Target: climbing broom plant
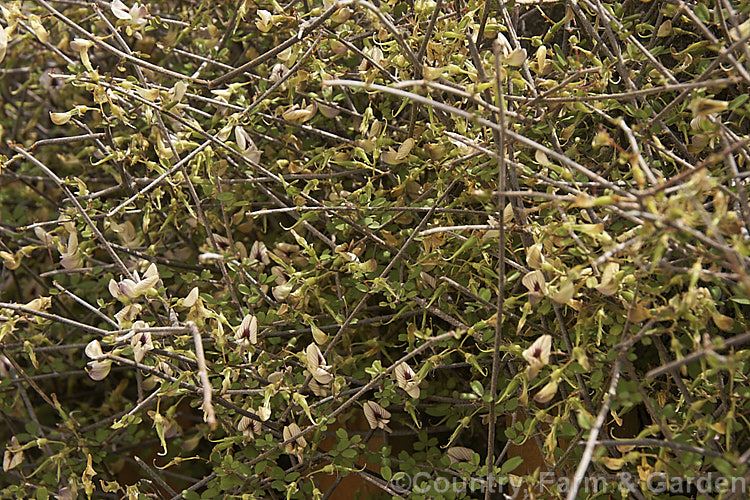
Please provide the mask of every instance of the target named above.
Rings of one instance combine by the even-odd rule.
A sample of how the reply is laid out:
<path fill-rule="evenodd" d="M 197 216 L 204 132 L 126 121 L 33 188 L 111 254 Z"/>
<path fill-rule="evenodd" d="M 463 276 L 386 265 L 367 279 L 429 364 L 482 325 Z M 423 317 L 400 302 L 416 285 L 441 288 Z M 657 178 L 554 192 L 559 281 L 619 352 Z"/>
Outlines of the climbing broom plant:
<path fill-rule="evenodd" d="M 698 491 L 707 497 L 742 495 L 750 458 L 747 317 L 750 300 L 747 187 L 750 8 L 740 1 L 422 1 L 184 2 L 33 2 L 7 1 L 0 8 L 0 384 L 3 498 L 41 498 L 456 498 L 503 493 L 550 498 L 676 498 L 707 476 L 718 491 Z"/>

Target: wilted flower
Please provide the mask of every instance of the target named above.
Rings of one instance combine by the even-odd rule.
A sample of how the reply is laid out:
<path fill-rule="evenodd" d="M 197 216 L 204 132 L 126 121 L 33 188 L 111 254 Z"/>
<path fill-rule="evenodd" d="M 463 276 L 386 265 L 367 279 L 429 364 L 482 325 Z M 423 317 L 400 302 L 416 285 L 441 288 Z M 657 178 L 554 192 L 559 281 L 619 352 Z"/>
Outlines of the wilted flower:
<path fill-rule="evenodd" d="M 88 53 L 88 49 L 94 45 L 92 41 L 82 38 L 76 38 L 68 44 L 72 51 L 73 50 L 78 52 L 82 62 L 85 68 L 89 71 L 93 71 L 93 67 L 92 67 Z"/>
<path fill-rule="evenodd" d="M 573 356 L 576 360 L 586 371 L 590 371 L 590 364 L 584 348 L 580 346 L 578 346 L 573 349 Z"/>
<path fill-rule="evenodd" d="M 266 421 L 270 418 L 271 414 L 271 410 L 270 406 L 268 402 L 267 402 L 262 406 L 260 407 L 257 413 L 262 421 Z"/>
<path fill-rule="evenodd" d="M 273 297 L 280 301 L 283 301 L 289 296 L 293 289 L 293 285 L 289 283 L 284 283 L 284 284 L 273 287 L 272 291 Z"/>
<path fill-rule="evenodd" d="M 283 383 L 285 376 L 285 372 L 283 371 L 276 371 L 272 373 L 270 373 L 267 377 L 269 383 L 274 384 L 278 384 L 279 386 Z"/>
<path fill-rule="evenodd" d="M 359 71 L 365 71 L 374 64 L 379 65 L 383 62 L 384 56 L 383 50 L 376 45 L 368 48 L 365 48 L 362 52 L 366 57 L 362 60 L 358 68 Z"/>
<path fill-rule="evenodd" d="M 565 304 L 569 303 L 572 299 L 575 293 L 575 287 L 572 279 L 568 276 L 559 286 L 558 291 L 554 293 L 550 296 L 554 301 L 560 304 Z"/>
<path fill-rule="evenodd" d="M 541 269 L 542 265 L 545 263 L 545 259 L 541 251 L 541 245 L 532 245 L 528 250 L 526 258 L 527 264 L 533 269 Z"/>
<path fill-rule="evenodd" d="M 500 50 L 502 56 L 505 57 L 509 56 L 513 49 L 511 45 L 507 39 L 502 33 L 498 33 L 496 39 L 496 43 Z"/>
<path fill-rule="evenodd" d="M 156 286 L 160 278 L 156 266 L 153 262 L 147 269 L 142 280 L 136 271 L 133 274 L 135 279 L 125 279 L 117 282 L 113 279 L 110 280 L 108 288 L 113 297 L 125 303 L 147 293 L 156 291 Z"/>
<path fill-rule="evenodd" d="M 4 355 L 0 355 L 0 380 L 7 378 L 14 372 L 13 366 L 8 358 Z"/>
<path fill-rule="evenodd" d="M 558 381 L 554 380 L 551 380 L 535 395 L 534 400 L 539 403 L 547 403 L 554 397 L 557 392 L 558 388 Z"/>
<path fill-rule="evenodd" d="M 471 457 L 474 452 L 471 448 L 457 446 L 455 447 L 450 447 L 446 452 L 451 464 L 459 462 L 471 462 Z"/>
<path fill-rule="evenodd" d="M 94 45 L 93 42 L 84 38 L 76 38 L 71 41 L 69 45 L 71 49 L 77 51 L 86 50 Z"/>
<path fill-rule="evenodd" d="M 110 227 L 118 236 L 126 247 L 131 249 L 139 247 L 143 244 L 143 235 L 136 232 L 134 224 L 130 221 L 127 221 L 122 224 L 110 223 Z"/>
<path fill-rule="evenodd" d="M 287 121 L 298 123 L 304 123 L 313 117 L 317 110 L 317 105 L 314 101 L 308 106 L 304 100 L 301 105 L 295 104 L 282 113 L 282 118 Z"/>
<path fill-rule="evenodd" d="M 148 328 L 148 325 L 142 321 L 138 321 L 133 324 L 132 328 L 135 333 L 131 340 L 131 345 L 133 349 L 135 361 L 140 363 L 143 359 L 146 353 L 154 348 L 151 337 L 151 333 L 147 331 L 136 331 L 141 328 Z"/>
<path fill-rule="evenodd" d="M 619 287 L 619 282 L 615 279 L 620 267 L 618 262 L 609 262 L 606 266 L 602 274 L 601 283 L 595 288 L 601 293 L 608 296 L 613 295 Z"/>
<path fill-rule="evenodd" d="M 41 240 L 42 244 L 48 247 L 52 244 L 53 240 L 53 236 L 49 233 L 45 231 L 42 227 L 38 226 L 34 228 L 35 235 Z"/>
<path fill-rule="evenodd" d="M 316 325 L 312 322 L 311 327 L 312 335 L 316 343 L 322 345 L 326 343 L 328 339 L 328 335 Z"/>
<path fill-rule="evenodd" d="M 23 306 L 27 309 L 38 312 L 46 310 L 51 306 L 51 297 L 38 297 L 38 298 L 31 300 Z"/>
<path fill-rule="evenodd" d="M 81 268 L 83 261 L 78 245 L 78 240 L 77 233 L 73 232 L 69 236 L 67 245 L 60 250 L 61 256 L 60 264 L 67 270 Z"/>
<path fill-rule="evenodd" d="M 332 368 L 326 364 L 326 361 L 316 344 L 313 343 L 308 346 L 306 350 L 307 367 L 314 379 L 319 383 L 324 385 L 330 383 L 333 379 L 333 377 L 328 370 Z"/>
<path fill-rule="evenodd" d="M 287 444 L 285 449 L 287 453 L 300 456 L 307 444 L 306 440 L 303 436 L 299 436 L 293 441 Z M 285 442 L 298 434 L 302 431 L 296 423 L 292 423 L 283 429 L 283 438 Z"/>
<path fill-rule="evenodd" d="M 540 270 L 536 270 L 526 274 L 521 281 L 529 290 L 529 302 L 533 305 L 537 304 L 547 293 L 546 281 L 543 272 Z"/>
<path fill-rule="evenodd" d="M 552 342 L 552 337 L 549 335 L 543 335 L 536 340 L 530 347 L 524 350 L 522 354 L 529 364 L 526 373 L 529 380 L 534 378 L 542 367 L 548 364 Z"/>
<path fill-rule="evenodd" d="M 198 259 L 200 264 L 205 265 L 210 265 L 223 260 L 223 255 L 213 252 L 204 252 L 199 255 Z"/>
<path fill-rule="evenodd" d="M 268 11 L 264 9 L 258 9 L 257 14 L 259 19 L 255 23 L 257 28 L 262 32 L 266 33 L 270 31 L 273 26 L 273 15 Z"/>
<path fill-rule="evenodd" d="M 376 402 L 368 401 L 364 403 L 363 409 L 365 417 L 371 429 L 375 429 L 379 428 L 384 430 L 389 433 L 392 432 L 388 425 L 391 415 L 392 414 Z"/>
<path fill-rule="evenodd" d="M 271 269 L 271 275 L 274 276 L 274 280 L 277 286 L 273 287 L 271 291 L 276 300 L 283 301 L 287 298 L 294 288 L 291 283 L 288 282 L 287 275 L 283 268 L 280 266 L 273 266 Z M 278 250 L 273 254 L 277 255 L 280 253 Z M 286 254 L 283 254 L 282 260 L 286 258 Z M 288 263 L 292 261 L 287 258 Z"/>
<path fill-rule="evenodd" d="M 420 392 L 419 381 L 415 379 L 416 375 L 413 369 L 407 363 L 401 363 L 394 368 L 394 372 L 399 386 L 401 388 L 414 398 L 419 398 Z"/>
<path fill-rule="evenodd" d="M 182 301 L 182 306 L 190 308 L 195 304 L 199 298 L 199 291 L 198 287 L 194 287 Z"/>
<path fill-rule="evenodd" d="M 139 304 L 128 304 L 121 310 L 115 314 L 115 318 L 117 321 L 119 327 L 124 328 L 135 320 L 142 310 L 142 306 Z"/>
<path fill-rule="evenodd" d="M 165 381 L 165 379 L 161 377 L 155 375 L 151 375 L 143 380 L 143 386 L 145 390 L 151 390 L 156 387 L 156 385 Z M 171 377 L 173 373 L 171 366 L 167 363 L 163 361 L 159 361 L 157 368 L 156 366 L 157 371 L 169 377 Z"/>
<path fill-rule="evenodd" d="M 22 258 L 19 252 L 14 254 L 9 252 L 4 251 L 0 251 L 0 257 L 4 262 L 5 267 L 10 270 L 14 270 L 20 268 Z"/>
<path fill-rule="evenodd" d="M 698 97 L 693 100 L 690 104 L 689 107 L 694 117 L 691 123 L 691 128 L 698 129 L 701 120 L 709 118 L 728 109 L 728 102 Z"/>
<path fill-rule="evenodd" d="M 257 344 L 257 319 L 255 315 L 247 314 L 235 332 L 235 339 L 240 347 L 243 350 L 251 344 Z"/>
<path fill-rule="evenodd" d="M 23 452 L 21 448 L 20 444 L 16 436 L 12 436 L 10 445 L 6 449 L 4 453 L 3 466 L 3 471 L 7 471 L 12 469 L 19 465 L 23 460 Z"/>
<path fill-rule="evenodd" d="M 507 39 L 502 33 L 497 33 L 496 43 L 498 46 L 500 51 L 502 62 L 510 66 L 522 66 L 526 58 L 527 54 L 525 50 L 521 48 L 513 49 Z"/>
<path fill-rule="evenodd" d="M 315 396 L 321 397 L 325 397 L 331 394 L 330 387 L 330 385 L 323 385 L 316 382 L 315 379 L 312 379 L 309 384 L 309 387 Z"/>
<path fill-rule="evenodd" d="M 415 144 L 415 141 L 411 138 L 407 138 L 396 151 L 391 148 L 381 153 L 381 159 L 386 163 L 390 165 L 396 165 L 402 163 L 408 156 Z"/>
<path fill-rule="evenodd" d="M 74 500 L 78 498 L 77 493 L 75 486 L 71 484 L 71 485 L 58 489 L 58 493 L 59 494 L 55 495 L 56 500 Z"/>
<path fill-rule="evenodd" d="M 177 102 L 181 101 L 185 94 L 188 88 L 188 83 L 184 81 L 178 81 L 169 91 L 170 100 L 173 102 Z"/>

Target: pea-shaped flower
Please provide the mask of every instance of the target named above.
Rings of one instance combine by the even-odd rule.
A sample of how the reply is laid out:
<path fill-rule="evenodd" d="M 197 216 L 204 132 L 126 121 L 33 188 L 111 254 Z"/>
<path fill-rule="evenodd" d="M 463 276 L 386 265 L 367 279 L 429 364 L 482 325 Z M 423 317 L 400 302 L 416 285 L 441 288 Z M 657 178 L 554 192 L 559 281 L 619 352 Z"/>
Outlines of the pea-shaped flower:
<path fill-rule="evenodd" d="M 530 347 L 523 351 L 522 355 L 529 364 L 526 373 L 529 380 L 535 378 L 540 369 L 547 364 L 548 364 L 552 342 L 552 337 L 549 335 L 541 335 Z"/>
<path fill-rule="evenodd" d="M 299 436 L 293 441 L 287 444 L 285 449 L 287 453 L 297 455 L 299 458 L 307 443 L 303 436 Z M 299 427 L 296 423 L 292 423 L 283 429 L 283 439 L 286 441 L 299 434 L 301 431 Z"/>
<path fill-rule="evenodd" d="M 307 367 L 310 373 L 317 382 L 324 385 L 330 383 L 333 379 L 333 377 L 329 371 L 331 367 L 326 364 L 326 360 L 316 344 L 312 343 L 307 347 L 306 352 Z"/>
<path fill-rule="evenodd" d="M 93 340 L 85 347 L 85 354 L 93 360 L 87 363 L 87 372 L 92 379 L 98 381 L 103 380 L 109 373 L 111 368 L 112 360 L 105 357 L 100 344 L 98 340 Z"/>
<path fill-rule="evenodd" d="M 412 398 L 419 398 L 420 392 L 419 382 L 416 378 L 416 375 L 413 369 L 406 363 L 401 363 L 396 366 L 394 370 L 398 386 L 408 393 Z"/>
<path fill-rule="evenodd" d="M 365 417 L 371 429 L 382 429 L 389 433 L 392 432 L 388 425 L 391 415 L 392 414 L 376 402 L 368 401 L 364 403 L 363 409 Z"/>
<path fill-rule="evenodd" d="M 127 303 L 132 300 L 153 291 L 156 292 L 156 286 L 160 279 L 156 265 L 153 263 L 149 265 L 142 280 L 136 271 L 133 274 L 133 279 L 124 279 L 118 282 L 113 279 L 110 280 L 108 288 L 112 296 L 122 302 Z"/>
<path fill-rule="evenodd" d="M 255 315 L 247 314 L 235 332 L 235 339 L 242 350 L 246 349 L 251 344 L 257 344 L 257 319 Z"/>

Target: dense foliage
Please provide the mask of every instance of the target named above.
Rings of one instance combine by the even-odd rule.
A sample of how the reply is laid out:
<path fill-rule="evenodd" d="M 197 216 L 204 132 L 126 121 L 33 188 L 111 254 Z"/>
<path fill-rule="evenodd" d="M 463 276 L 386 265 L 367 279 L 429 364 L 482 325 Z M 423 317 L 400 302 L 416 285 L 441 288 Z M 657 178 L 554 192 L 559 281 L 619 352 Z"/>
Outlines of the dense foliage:
<path fill-rule="evenodd" d="M 303 2 L 156 0 L 150 3 L 10 1 L 0 6 L 0 433 L 4 456 L 0 485 L 3 498 L 350 498 L 356 490 L 362 497 L 459 498 L 487 491 L 488 480 L 544 498 L 676 498 L 683 492 L 654 489 L 654 478 L 750 480 L 750 399 L 747 320 L 750 303 L 750 212 L 748 205 L 750 3 L 733 0 L 444 2 L 440 0 Z"/>

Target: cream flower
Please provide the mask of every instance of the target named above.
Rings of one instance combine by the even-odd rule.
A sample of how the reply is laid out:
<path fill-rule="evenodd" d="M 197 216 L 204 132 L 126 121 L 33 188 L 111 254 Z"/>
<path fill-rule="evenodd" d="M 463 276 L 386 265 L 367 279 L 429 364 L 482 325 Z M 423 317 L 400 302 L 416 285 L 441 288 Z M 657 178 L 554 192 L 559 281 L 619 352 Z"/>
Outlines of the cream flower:
<path fill-rule="evenodd" d="M 142 280 L 136 271 L 133 274 L 135 279 L 125 279 L 117 282 L 113 279 L 110 280 L 108 288 L 113 297 L 125 303 L 142 295 L 156 291 L 156 286 L 160 279 L 156 265 L 153 263 L 149 265 Z"/>
<path fill-rule="evenodd" d="M 363 409 L 365 417 L 371 429 L 375 429 L 379 428 L 384 430 L 389 433 L 392 432 L 388 425 L 391 415 L 392 414 L 376 402 L 368 401 L 364 403 Z"/>
<path fill-rule="evenodd" d="M 529 364 L 526 373 L 529 380 L 535 378 L 540 369 L 544 366 L 548 364 L 552 342 L 552 337 L 549 335 L 543 335 L 536 340 L 530 347 L 523 351 L 522 355 Z"/>
<path fill-rule="evenodd" d="M 235 339 L 243 350 L 251 344 L 257 344 L 257 319 L 255 315 L 247 314 L 235 332 Z"/>
<path fill-rule="evenodd" d="M 310 382 L 309 387 L 313 394 L 320 397 L 324 397 L 330 395 L 331 393 L 330 389 L 330 385 L 326 385 L 320 384 L 313 378 Z"/>
<path fill-rule="evenodd" d="M 306 440 L 303 436 L 299 436 L 293 441 L 287 444 L 285 449 L 287 453 L 300 456 L 307 444 Z M 283 438 L 285 442 L 298 434 L 302 431 L 296 423 L 292 423 L 283 429 Z"/>
<path fill-rule="evenodd" d="M 416 375 L 413 369 L 407 363 L 401 363 L 395 367 L 394 371 L 398 385 L 412 397 L 415 398 L 419 398 L 420 392 L 419 381 L 415 379 Z"/>
<path fill-rule="evenodd" d="M 306 350 L 306 357 L 308 370 L 315 380 L 320 384 L 326 385 L 332 381 L 333 377 L 329 371 L 331 367 L 325 363 L 326 361 L 316 344 L 313 343 L 308 346 Z"/>
<path fill-rule="evenodd" d="M 619 263 L 615 262 L 609 262 L 605 267 L 601 277 L 601 283 L 595 288 L 601 293 L 608 296 L 612 295 L 619 289 L 619 282 L 616 277 L 620 269 Z"/>
<path fill-rule="evenodd" d="M 131 340 L 131 345 L 134 352 L 134 358 L 136 362 L 140 363 L 143 359 L 146 353 L 154 348 L 151 337 L 151 333 L 147 331 L 138 331 L 138 329 L 144 328 L 148 328 L 148 325 L 143 321 L 138 321 L 132 325 L 133 332 L 135 332 Z"/>
<path fill-rule="evenodd" d="M 118 19 L 127 21 L 131 24 L 139 28 L 145 26 L 148 22 L 145 18 L 148 14 L 146 7 L 136 2 L 130 9 L 120 0 L 113 0 L 111 4 L 111 11 Z"/>
<path fill-rule="evenodd" d="M 94 361 L 87 362 L 87 372 L 92 379 L 98 381 L 103 380 L 109 373 L 111 368 L 112 360 L 106 359 L 98 340 L 93 340 L 85 347 L 85 354 Z"/>
<path fill-rule="evenodd" d="M 540 270 L 536 270 L 526 274 L 521 281 L 529 290 L 529 301 L 533 306 L 541 300 L 543 296 L 547 295 L 547 290 L 546 281 L 543 272 Z"/>
<path fill-rule="evenodd" d="M 258 261 L 251 266 L 255 269 L 261 271 L 270 263 L 270 259 L 268 255 L 268 251 L 266 245 L 261 241 L 255 241 L 251 247 L 248 257 L 252 261 Z"/>
<path fill-rule="evenodd" d="M 238 125 L 234 128 L 236 144 L 241 152 L 246 155 L 251 162 L 257 164 L 260 160 L 261 154 L 248 132 L 242 127 Z"/>
<path fill-rule="evenodd" d="M 540 244 L 530 246 L 526 258 L 527 264 L 533 269 L 538 270 L 544 265 L 545 261 L 544 255 L 542 253 L 542 248 Z"/>
<path fill-rule="evenodd" d="M 247 416 L 243 416 L 240 420 L 237 426 L 238 430 L 242 432 L 243 436 L 247 437 L 251 439 L 261 433 L 262 425 L 260 421 Z"/>

